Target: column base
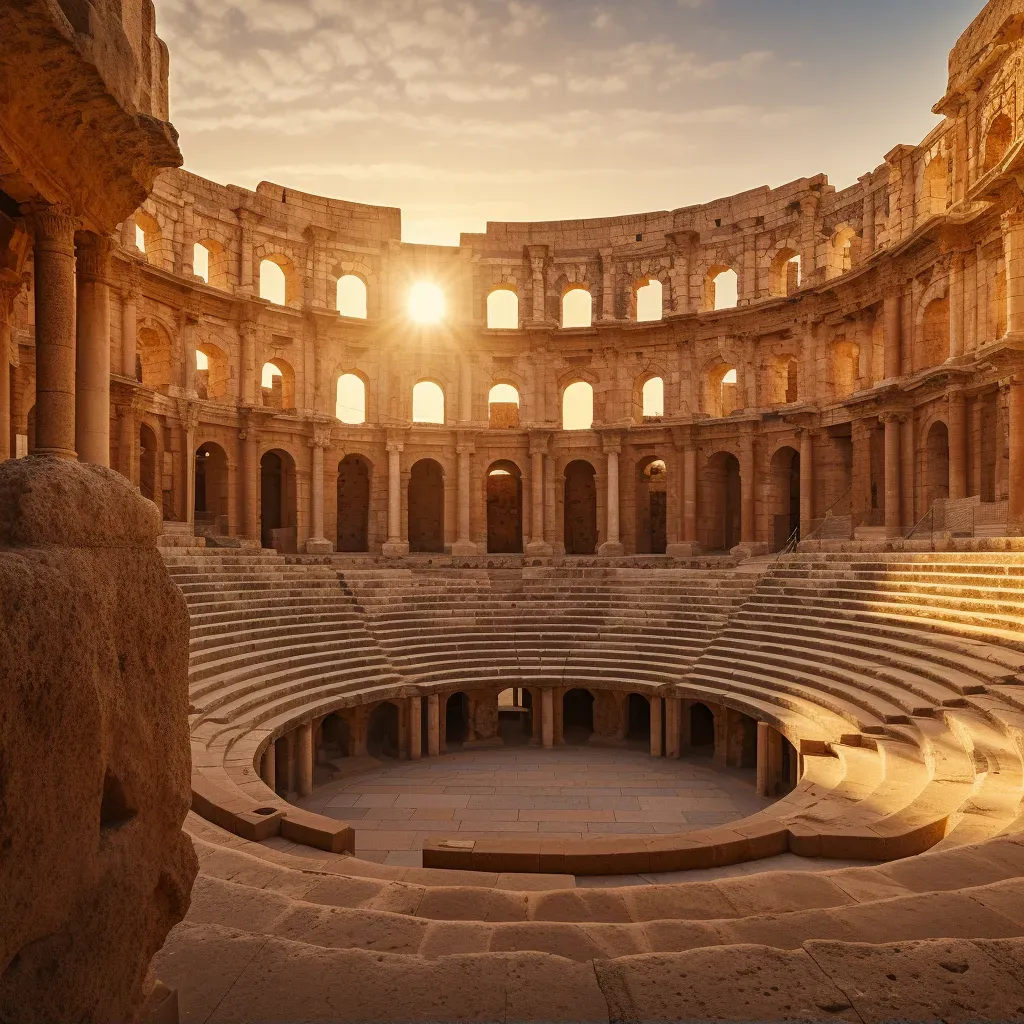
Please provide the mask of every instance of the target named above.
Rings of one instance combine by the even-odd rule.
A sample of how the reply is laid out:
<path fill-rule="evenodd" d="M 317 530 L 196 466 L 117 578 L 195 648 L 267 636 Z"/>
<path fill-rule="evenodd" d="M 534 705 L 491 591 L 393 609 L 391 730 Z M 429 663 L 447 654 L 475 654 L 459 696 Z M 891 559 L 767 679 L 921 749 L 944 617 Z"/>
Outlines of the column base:
<path fill-rule="evenodd" d="M 549 557 L 553 556 L 553 546 L 543 541 L 532 541 L 525 546 L 524 555 L 531 557 Z"/>
<path fill-rule="evenodd" d="M 388 542 L 383 545 L 382 551 L 384 558 L 403 558 L 409 555 L 409 544 L 406 542 Z"/>
<path fill-rule="evenodd" d="M 305 548 L 306 554 L 321 555 L 332 554 L 334 551 L 334 545 L 329 541 L 323 538 L 311 538 L 306 543 Z"/>
<path fill-rule="evenodd" d="M 768 543 L 743 542 L 732 549 L 730 553 L 739 556 L 748 558 L 765 556 L 770 553 Z"/>
<path fill-rule="evenodd" d="M 618 542 L 606 542 L 599 547 L 598 554 L 601 557 L 622 557 L 625 553 L 624 545 Z"/>
<path fill-rule="evenodd" d="M 452 545 L 451 554 L 458 557 L 469 557 L 476 556 L 479 552 L 478 545 L 472 542 L 466 541 L 457 541 Z"/>
<path fill-rule="evenodd" d="M 703 554 L 703 546 L 696 542 L 681 542 L 668 545 L 666 549 L 666 555 L 670 557 L 679 558 L 685 558 L 697 556 Z"/>

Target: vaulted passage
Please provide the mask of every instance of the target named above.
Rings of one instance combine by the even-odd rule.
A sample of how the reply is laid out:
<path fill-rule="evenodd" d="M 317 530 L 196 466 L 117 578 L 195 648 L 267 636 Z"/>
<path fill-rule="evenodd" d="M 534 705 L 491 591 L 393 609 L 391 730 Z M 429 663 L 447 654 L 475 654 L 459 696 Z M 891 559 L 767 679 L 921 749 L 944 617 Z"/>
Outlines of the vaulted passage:
<path fill-rule="evenodd" d="M 392 702 L 384 702 L 376 707 L 370 714 L 367 724 L 367 751 L 371 757 L 399 758 L 399 709 Z"/>
<path fill-rule="evenodd" d="M 772 459 L 770 469 L 771 497 L 771 509 L 772 519 L 770 524 L 773 540 L 772 550 L 779 551 L 799 532 L 801 499 L 800 482 L 800 454 L 793 448 L 787 446 L 776 452 Z"/>
<path fill-rule="evenodd" d="M 650 459 L 641 463 L 638 468 L 636 495 L 636 549 L 638 554 L 665 554 L 667 547 L 667 471 L 665 462 L 659 459 Z"/>
<path fill-rule="evenodd" d="M 371 474 L 369 464 L 361 456 L 349 455 L 338 465 L 337 500 L 337 551 L 358 553 L 369 551 L 369 525 Z"/>
<path fill-rule="evenodd" d="M 594 696 L 589 690 L 574 689 L 567 692 L 563 699 L 563 734 L 566 743 L 587 743 L 594 732 Z"/>
<path fill-rule="evenodd" d="M 227 533 L 228 499 L 228 472 L 226 452 L 216 443 L 206 443 L 196 452 L 195 459 L 194 515 L 197 532 L 214 534 Z"/>
<path fill-rule="evenodd" d="M 700 496 L 703 540 L 704 546 L 713 551 L 728 551 L 740 543 L 741 533 L 741 486 L 740 465 L 738 459 L 730 453 L 719 452 L 710 459 L 706 469 L 704 485 L 701 489 Z"/>
<path fill-rule="evenodd" d="M 491 467 L 487 479 L 487 501 L 488 553 L 500 554 L 509 553 L 523 553 L 523 541 L 522 476 L 517 466 L 510 462 L 500 462 Z"/>
<path fill-rule="evenodd" d="M 469 709 L 469 701 L 467 695 L 461 692 L 452 695 L 448 700 L 445 707 L 445 738 L 448 746 L 461 746 L 468 739 Z"/>
<path fill-rule="evenodd" d="M 592 465 L 584 461 L 574 461 L 566 467 L 564 479 L 564 533 L 566 553 L 570 555 L 594 555 L 597 549 L 598 534 L 597 519 L 597 496 L 596 473 Z"/>
<path fill-rule="evenodd" d="M 410 551 L 418 553 L 441 553 L 445 550 L 444 531 L 445 501 L 444 486 L 444 470 L 435 460 L 426 459 L 418 462 L 412 468 L 408 490 L 408 530 Z"/>
<path fill-rule="evenodd" d="M 261 534 L 263 547 L 275 549 L 283 553 L 295 553 L 297 545 L 297 505 L 295 465 L 290 455 L 282 451 L 269 451 L 261 459 Z"/>

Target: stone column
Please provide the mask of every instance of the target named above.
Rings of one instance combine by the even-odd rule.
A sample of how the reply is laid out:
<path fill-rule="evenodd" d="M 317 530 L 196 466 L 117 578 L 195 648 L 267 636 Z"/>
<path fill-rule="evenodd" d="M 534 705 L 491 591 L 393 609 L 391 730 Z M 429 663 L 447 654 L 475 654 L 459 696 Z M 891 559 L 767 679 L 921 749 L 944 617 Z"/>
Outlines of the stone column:
<path fill-rule="evenodd" d="M 756 794 L 763 797 L 768 795 L 768 790 L 769 726 L 763 722 L 757 722 L 757 731 L 756 772 Z"/>
<path fill-rule="evenodd" d="M 950 302 L 950 360 L 954 360 L 963 356 L 965 347 L 964 340 L 964 310 L 965 306 L 964 283 L 965 276 L 964 271 L 965 257 L 963 252 L 954 252 L 951 259 L 949 284 Z"/>
<path fill-rule="evenodd" d="M 1009 511 L 1008 520 L 1011 530 L 1017 533 L 1024 533 L 1024 381 L 1014 380 L 1010 388 L 1009 399 L 1009 477 L 1008 485 L 1009 499 Z"/>
<path fill-rule="evenodd" d="M 320 429 L 315 428 L 313 437 L 310 442 L 311 456 L 311 486 L 310 537 L 306 543 L 306 552 L 310 554 L 330 554 L 334 549 L 333 544 L 324 537 L 324 452 L 330 441 L 330 432 L 328 428 Z"/>
<path fill-rule="evenodd" d="M 244 535 L 247 540 L 261 543 L 260 514 L 260 470 L 259 435 L 254 425 L 250 423 L 239 435 L 243 443 L 242 473 L 243 477 L 243 504 L 242 521 L 244 525 Z"/>
<path fill-rule="evenodd" d="M 118 471 L 131 483 L 138 485 L 138 475 L 136 469 L 136 410 L 134 401 L 117 403 L 116 410 L 118 421 L 118 448 L 119 458 Z"/>
<path fill-rule="evenodd" d="M 11 380 L 10 348 L 12 336 L 13 304 L 20 291 L 20 284 L 0 281 L 0 463 L 12 458 L 11 441 L 11 409 L 10 402 Z"/>
<path fill-rule="evenodd" d="M 900 295 L 890 295 L 885 298 L 883 312 L 884 364 L 884 376 L 887 381 L 900 377 L 902 360 L 901 352 L 902 338 L 902 303 Z"/>
<path fill-rule="evenodd" d="M 285 791 L 290 797 L 297 792 L 297 754 L 298 738 L 295 730 L 284 736 L 286 762 L 285 785 Z"/>
<path fill-rule="evenodd" d="M 531 538 L 525 549 L 525 554 L 534 557 L 547 557 L 553 555 L 553 548 L 545 540 L 545 484 L 546 458 L 550 438 L 546 435 L 531 436 L 530 454 L 531 458 L 531 479 L 530 483 L 531 503 L 531 517 L 530 530 Z"/>
<path fill-rule="evenodd" d="M 26 212 L 34 237 L 34 247 L 36 358 L 35 453 L 69 459 L 75 459 L 76 398 L 75 393 L 75 328 L 76 318 L 74 238 L 76 220 L 71 210 L 62 206 L 33 205 Z"/>
<path fill-rule="evenodd" d="M 199 409 L 197 403 L 181 401 L 178 406 L 182 430 L 182 493 L 184 497 L 184 520 L 188 525 L 190 533 L 194 531 L 195 497 L 195 460 L 196 454 L 195 433 L 198 425 Z"/>
<path fill-rule="evenodd" d="M 471 539 L 472 457 L 475 451 L 474 445 L 464 439 L 457 445 L 458 467 L 458 533 L 456 542 L 452 546 L 452 554 L 456 556 L 475 556 L 478 552 L 477 546 Z"/>
<path fill-rule="evenodd" d="M 137 379 L 136 359 L 137 353 L 137 296 L 133 284 L 131 283 L 121 291 L 121 376 L 133 381 Z"/>
<path fill-rule="evenodd" d="M 464 352 L 460 359 L 459 423 L 467 424 L 472 422 L 473 378 L 472 363 L 468 354 Z"/>
<path fill-rule="evenodd" d="M 741 440 L 741 546 L 745 553 L 752 554 L 756 552 L 756 497 L 755 476 L 756 472 L 753 434 L 748 432 Z"/>
<path fill-rule="evenodd" d="M 872 427 L 863 419 L 853 420 L 851 433 L 853 454 L 852 477 L 851 511 L 856 525 L 872 511 L 871 493 L 872 476 L 871 457 L 871 449 Z"/>
<path fill-rule="evenodd" d="M 430 694 L 427 699 L 427 736 L 428 742 L 427 751 L 428 757 L 437 757 L 440 753 L 440 700 L 438 694 Z"/>
<path fill-rule="evenodd" d="M 1010 386 L 1009 382 L 1001 381 L 995 395 L 995 451 L 994 496 L 996 501 L 1005 500 L 1008 496 L 1008 489 L 1009 463 L 1005 440 L 1008 416 L 1006 409 L 1008 405 Z"/>
<path fill-rule="evenodd" d="M 296 760 L 297 766 L 296 777 L 296 787 L 299 798 L 309 797 L 313 790 L 313 773 L 314 759 L 312 722 L 305 722 L 297 729 Z"/>
<path fill-rule="evenodd" d="M 681 541 L 668 546 L 666 553 L 672 557 L 690 557 L 702 553 L 697 538 L 697 494 L 698 484 L 697 477 L 698 455 L 691 438 L 684 436 L 677 440 L 677 448 L 681 448 L 681 456 L 679 462 L 681 469 L 681 479 L 679 483 L 681 514 Z"/>
<path fill-rule="evenodd" d="M 655 696 L 650 701 L 650 751 L 652 757 L 658 758 L 663 755 L 662 730 L 662 700 L 660 696 Z"/>
<path fill-rule="evenodd" d="M 967 498 L 968 488 L 966 459 L 967 449 L 966 408 L 966 398 L 963 390 L 951 390 L 948 395 L 949 484 L 949 496 L 952 501 Z"/>
<path fill-rule="evenodd" d="M 814 470 L 814 433 L 808 429 L 804 429 L 800 436 L 800 539 L 807 539 L 813 531 L 813 527 L 815 507 L 814 498 L 815 477 Z"/>
<path fill-rule="evenodd" d="M 414 696 L 409 698 L 409 759 L 415 761 L 422 759 L 422 696 Z"/>
<path fill-rule="evenodd" d="M 552 749 L 554 745 L 554 700 L 553 687 L 544 687 L 541 692 L 542 699 L 541 704 L 542 744 L 545 749 Z"/>
<path fill-rule="evenodd" d="M 915 448 L 915 418 L 912 412 L 904 417 L 901 429 L 901 442 L 902 446 L 900 471 L 901 477 L 901 524 L 905 530 L 915 525 L 922 512 L 918 514 L 915 505 L 916 490 L 915 481 L 915 473 L 917 462 Z"/>
<path fill-rule="evenodd" d="M 1004 242 L 1006 273 L 1007 317 L 1007 334 L 1015 338 L 1024 338 L 1024 213 L 1015 210 L 1002 214 L 1002 227 Z"/>
<path fill-rule="evenodd" d="M 533 300 L 532 319 L 534 323 L 543 323 L 546 318 L 546 298 L 545 277 L 546 247 L 529 247 L 532 278 L 532 296 Z"/>
<path fill-rule="evenodd" d="M 625 553 L 620 537 L 619 480 L 619 456 L 621 449 L 621 441 L 617 435 L 605 438 L 604 448 L 607 458 L 607 487 L 606 528 L 607 540 L 600 546 L 599 554 L 604 557 L 620 557 Z"/>
<path fill-rule="evenodd" d="M 256 400 L 255 361 L 255 325 L 249 322 L 241 324 L 239 331 L 241 348 L 240 385 L 240 394 L 243 405 L 252 406 L 259 404 Z"/>
<path fill-rule="evenodd" d="M 271 790 L 276 792 L 276 744 L 272 741 L 265 749 L 262 755 L 260 765 L 260 776 L 265 785 Z"/>
<path fill-rule="evenodd" d="M 666 697 L 665 702 L 665 757 L 671 759 L 678 759 L 681 755 L 681 709 L 682 703 L 679 697 Z"/>
<path fill-rule="evenodd" d="M 895 538 L 902 536 L 901 511 L 901 475 L 900 471 L 901 451 L 901 425 L 904 417 L 893 413 L 887 413 L 882 416 L 885 429 L 885 521 L 886 537 Z"/>
<path fill-rule="evenodd" d="M 615 300 L 614 277 L 613 249 L 609 248 L 600 249 L 600 254 L 602 278 L 602 299 L 600 320 L 605 321 L 615 321 Z"/>
<path fill-rule="evenodd" d="M 402 493 L 401 455 L 404 449 L 404 444 L 390 441 L 387 445 L 389 473 L 388 539 L 383 548 L 384 557 L 399 558 L 409 555 L 409 544 L 402 541 L 402 525 L 401 521 L 402 503 Z"/>
<path fill-rule="evenodd" d="M 76 359 L 75 438 L 80 462 L 109 467 L 110 463 L 110 315 L 109 286 L 111 240 L 85 231 L 76 234 Z"/>

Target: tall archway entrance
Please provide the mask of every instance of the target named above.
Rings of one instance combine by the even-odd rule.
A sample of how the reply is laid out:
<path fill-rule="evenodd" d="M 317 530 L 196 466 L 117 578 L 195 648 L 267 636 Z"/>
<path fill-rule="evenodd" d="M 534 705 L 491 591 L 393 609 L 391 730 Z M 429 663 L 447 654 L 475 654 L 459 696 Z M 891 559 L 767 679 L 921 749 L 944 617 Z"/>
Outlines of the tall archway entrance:
<path fill-rule="evenodd" d="M 399 709 L 389 701 L 379 705 L 371 712 L 367 724 L 367 750 L 370 756 L 397 759 L 400 753 L 399 740 Z"/>
<path fill-rule="evenodd" d="M 412 467 L 408 490 L 408 532 L 410 551 L 416 553 L 443 553 L 445 549 L 444 534 L 445 501 L 444 484 L 444 471 L 440 464 L 431 459 L 423 459 Z"/>
<path fill-rule="evenodd" d="M 702 511 L 702 542 L 709 551 L 729 551 L 741 542 L 741 486 L 740 465 L 738 459 L 730 453 L 720 452 L 712 456 L 707 465 L 704 486 L 700 488 Z"/>
<path fill-rule="evenodd" d="M 796 449 L 786 446 L 778 450 L 771 460 L 770 473 L 772 520 L 770 526 L 772 533 L 774 551 L 781 551 L 800 528 L 801 486 L 800 454 Z"/>
<path fill-rule="evenodd" d="M 339 463 L 337 487 L 337 548 L 339 552 L 361 553 L 369 551 L 369 523 L 371 480 L 371 471 L 368 462 L 359 455 L 348 455 Z"/>
<path fill-rule="evenodd" d="M 590 691 L 582 689 L 572 689 L 565 694 L 563 700 L 563 737 L 566 743 L 575 744 L 587 743 L 594 732 L 594 696 Z"/>
<path fill-rule="evenodd" d="M 266 453 L 261 460 L 261 543 L 264 548 L 272 548 L 283 553 L 295 553 L 297 549 L 297 504 L 295 463 L 287 452 L 275 450 Z"/>
<path fill-rule="evenodd" d="M 589 462 L 579 460 L 569 463 L 565 470 L 564 481 L 564 541 L 567 555 L 592 555 L 596 553 L 598 536 L 597 519 L 597 495 L 596 472 Z"/>
<path fill-rule="evenodd" d="M 927 435 L 926 452 L 926 484 L 927 508 L 931 509 L 935 503 L 949 499 L 949 433 L 945 423 L 938 421 L 932 425 Z"/>
<path fill-rule="evenodd" d="M 523 548 L 522 476 L 517 465 L 508 461 L 501 461 L 492 465 L 488 471 L 487 484 L 487 521 L 488 531 L 487 552 L 494 554 L 522 554 Z"/>
<path fill-rule="evenodd" d="M 139 436 L 140 450 L 140 490 L 143 497 L 157 504 L 162 509 L 162 495 L 159 501 L 160 491 L 158 484 L 158 460 L 157 441 L 155 433 L 147 424 L 141 424 Z"/>
<path fill-rule="evenodd" d="M 228 476 L 227 457 L 223 448 L 215 443 L 209 442 L 202 445 L 195 454 L 194 509 L 194 520 L 197 533 L 219 535 L 228 533 Z"/>
<path fill-rule="evenodd" d="M 651 737 L 651 707 L 649 699 L 642 694 L 632 693 L 628 695 L 627 712 L 627 739 L 634 742 L 642 742 L 649 745 Z"/>
<path fill-rule="evenodd" d="M 529 690 L 516 687 L 501 691 L 498 696 L 498 711 L 499 715 L 498 730 L 503 742 L 507 746 L 524 746 L 530 743 L 533 730 L 532 695 Z"/>
<path fill-rule="evenodd" d="M 665 554 L 667 549 L 667 467 L 663 459 L 651 458 L 639 463 L 636 487 L 636 550 L 638 554 Z"/>
<path fill-rule="evenodd" d="M 690 743 L 691 753 L 698 756 L 713 756 L 715 747 L 715 720 L 713 712 L 704 703 L 694 703 L 690 709 Z"/>
<path fill-rule="evenodd" d="M 445 709 L 445 741 L 448 746 L 460 746 L 465 743 L 468 737 L 469 711 L 469 703 L 468 696 L 464 693 L 459 692 L 451 695 L 447 701 Z"/>

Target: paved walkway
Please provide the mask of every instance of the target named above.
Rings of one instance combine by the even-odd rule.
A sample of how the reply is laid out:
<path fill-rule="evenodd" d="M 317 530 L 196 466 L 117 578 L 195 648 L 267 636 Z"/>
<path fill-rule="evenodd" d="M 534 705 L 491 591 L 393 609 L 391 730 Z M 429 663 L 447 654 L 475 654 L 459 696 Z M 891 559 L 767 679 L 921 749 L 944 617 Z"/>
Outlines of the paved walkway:
<path fill-rule="evenodd" d="M 416 762 L 396 762 L 322 785 L 300 806 L 350 823 L 356 828 L 356 856 L 392 865 L 419 866 L 425 837 L 458 832 L 463 838 L 487 838 L 496 833 L 524 833 L 573 838 L 589 835 L 674 833 L 724 824 L 749 815 L 772 803 L 754 794 L 754 773 L 713 769 L 707 760 L 679 761 L 652 759 L 645 750 L 579 747 L 548 751 L 526 748 L 469 751 Z"/>

